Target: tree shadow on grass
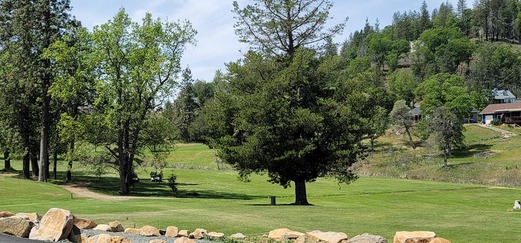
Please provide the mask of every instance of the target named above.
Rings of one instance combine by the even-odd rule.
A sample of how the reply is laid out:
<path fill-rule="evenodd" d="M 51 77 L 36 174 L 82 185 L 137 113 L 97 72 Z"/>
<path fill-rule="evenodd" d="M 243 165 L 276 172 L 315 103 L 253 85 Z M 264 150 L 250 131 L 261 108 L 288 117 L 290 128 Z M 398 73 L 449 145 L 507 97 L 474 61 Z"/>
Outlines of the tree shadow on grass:
<path fill-rule="evenodd" d="M 146 180 L 141 180 L 132 186 L 128 196 L 150 197 L 181 198 L 193 198 L 216 199 L 224 199 L 251 200 L 260 197 L 246 194 L 209 190 L 190 190 L 190 186 L 196 186 L 199 184 L 189 183 L 178 183 L 177 186 L 178 189 L 176 195 L 168 185 L 168 182 L 165 180 L 161 182 L 153 182 Z M 73 175 L 73 182 L 69 183 L 68 184 L 76 185 L 81 187 L 85 187 L 92 191 L 103 194 L 114 196 L 120 195 L 120 180 L 116 177 L 96 177 L 83 175 Z M 66 184 L 66 182 L 57 180 L 55 184 Z"/>
<path fill-rule="evenodd" d="M 484 152 L 489 151 L 492 146 L 493 145 L 483 144 L 473 144 L 463 148 L 461 148 L 453 151 L 452 157 L 455 158 L 467 158 Z"/>

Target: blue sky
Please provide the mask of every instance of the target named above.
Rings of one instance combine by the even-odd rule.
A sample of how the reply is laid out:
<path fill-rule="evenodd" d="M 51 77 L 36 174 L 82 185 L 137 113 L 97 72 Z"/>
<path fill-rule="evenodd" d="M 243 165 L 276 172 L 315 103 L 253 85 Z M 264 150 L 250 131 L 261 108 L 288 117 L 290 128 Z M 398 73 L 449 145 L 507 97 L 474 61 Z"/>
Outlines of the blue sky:
<path fill-rule="evenodd" d="M 239 42 L 234 32 L 233 25 L 235 21 L 231 12 L 233 0 L 70 0 L 73 7 L 72 13 L 86 27 L 91 30 L 95 26 L 109 21 L 122 6 L 135 21 L 139 22 L 146 12 L 150 12 L 154 18 L 158 17 L 164 20 L 176 21 L 185 19 L 189 20 L 198 32 L 197 38 L 197 45 L 188 47 L 181 62 L 183 67 L 189 66 L 195 79 L 211 81 L 217 69 L 225 70 L 224 64 L 241 58 L 241 51 L 247 50 L 247 46 Z M 343 35 L 336 38 L 337 43 L 347 39 L 350 33 L 363 28 L 367 18 L 372 25 L 379 19 L 381 28 L 391 24 L 393 14 L 398 11 L 414 10 L 419 11 L 423 0 L 333 0 L 334 5 L 330 12 L 332 25 L 341 21 L 346 17 L 350 17 Z M 446 0 L 426 0 L 430 12 L 439 5 Z M 239 6 L 245 6 L 252 2 L 248 0 L 238 0 Z M 455 7 L 457 0 L 447 0 L 450 1 Z M 469 8 L 474 1 L 467 1 Z"/>

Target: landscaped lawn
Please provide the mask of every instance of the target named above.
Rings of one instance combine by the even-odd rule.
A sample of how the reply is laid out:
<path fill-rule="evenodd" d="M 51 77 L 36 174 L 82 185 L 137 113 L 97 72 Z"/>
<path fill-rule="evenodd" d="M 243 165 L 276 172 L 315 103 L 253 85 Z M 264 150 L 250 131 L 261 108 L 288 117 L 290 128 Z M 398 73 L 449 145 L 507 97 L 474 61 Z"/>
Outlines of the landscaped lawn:
<path fill-rule="evenodd" d="M 260 236 L 276 228 L 285 227 L 302 232 L 314 230 L 346 232 L 350 237 L 366 232 L 381 235 L 391 240 L 396 231 L 426 230 L 435 232 L 440 236 L 456 242 L 520 242 L 521 238 L 517 225 L 521 224 L 521 212 L 511 210 L 515 199 L 520 199 L 515 195 L 521 195 L 521 189 L 501 188 L 492 188 L 478 185 L 442 183 L 408 180 L 363 177 L 350 185 L 337 185 L 334 180 L 322 179 L 308 185 L 309 200 L 315 206 L 289 206 L 293 201 L 293 190 L 270 184 L 264 176 L 253 176 L 251 182 L 244 183 L 237 180 L 237 174 L 232 171 L 176 169 L 182 197 L 178 198 L 169 197 L 142 199 L 112 200 L 98 200 L 75 197 L 60 187 L 49 183 L 42 183 L 0 176 L 0 209 L 16 212 L 38 212 L 42 214 L 52 207 L 69 209 L 78 216 L 90 218 L 102 224 L 117 219 L 126 227 L 140 227 L 144 225 L 152 225 L 163 228 L 172 225 L 191 230 L 200 227 L 229 234 L 240 232 L 250 236 Z M 159 195 L 168 195 L 167 186 L 143 181 L 140 186 L 144 189 L 149 185 L 151 190 L 164 191 Z M 277 206 L 269 206 L 269 195 L 277 196 Z"/>

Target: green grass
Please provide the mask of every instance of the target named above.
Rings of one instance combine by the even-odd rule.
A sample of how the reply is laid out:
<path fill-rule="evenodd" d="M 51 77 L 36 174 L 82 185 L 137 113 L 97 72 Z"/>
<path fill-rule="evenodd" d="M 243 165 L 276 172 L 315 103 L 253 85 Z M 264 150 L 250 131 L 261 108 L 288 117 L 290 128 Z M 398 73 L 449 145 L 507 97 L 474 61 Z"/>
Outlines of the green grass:
<path fill-rule="evenodd" d="M 42 214 L 51 207 L 57 207 L 69 209 L 78 216 L 90 218 L 100 223 L 106 223 L 113 220 L 120 220 L 125 227 L 152 225 L 162 228 L 173 224 L 183 229 L 193 229 L 200 227 L 210 230 L 223 232 L 228 235 L 239 232 L 252 236 L 260 236 L 275 228 L 286 227 L 302 232 L 316 230 L 346 232 L 350 237 L 367 232 L 380 235 L 390 240 L 396 231 L 409 230 L 427 230 L 436 232 L 439 236 L 450 239 L 454 242 L 519 242 L 521 238 L 516 227 L 510 227 L 521 223 L 521 212 L 511 210 L 515 196 L 520 194 L 521 190 L 508 188 L 489 188 L 485 186 L 364 177 L 352 184 L 341 188 L 332 180 L 322 179 L 308 185 L 309 200 L 316 206 L 288 206 L 293 200 L 293 191 L 269 184 L 264 176 L 253 176 L 250 183 L 237 182 L 235 173 L 226 171 L 178 170 L 179 181 L 184 184 L 180 189 L 197 192 L 198 196 L 179 198 L 151 199 L 133 199 L 117 201 L 108 201 L 71 197 L 68 192 L 55 185 L 11 178 L 0 176 L 0 190 L 3 196 L 0 202 L 0 209 L 16 212 L 38 212 Z M 277 195 L 278 206 L 269 206 L 269 195 Z"/>

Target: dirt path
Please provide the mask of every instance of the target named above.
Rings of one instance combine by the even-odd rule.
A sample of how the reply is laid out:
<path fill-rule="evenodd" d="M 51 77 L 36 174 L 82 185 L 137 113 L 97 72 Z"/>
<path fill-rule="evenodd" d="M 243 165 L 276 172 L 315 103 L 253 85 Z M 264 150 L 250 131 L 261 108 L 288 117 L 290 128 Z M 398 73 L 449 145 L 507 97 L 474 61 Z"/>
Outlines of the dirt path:
<path fill-rule="evenodd" d="M 516 134 L 506 130 L 501 129 L 497 127 L 489 125 L 480 124 L 481 127 L 493 130 L 497 132 L 501 133 L 501 136 L 506 139 L 518 135 Z"/>

